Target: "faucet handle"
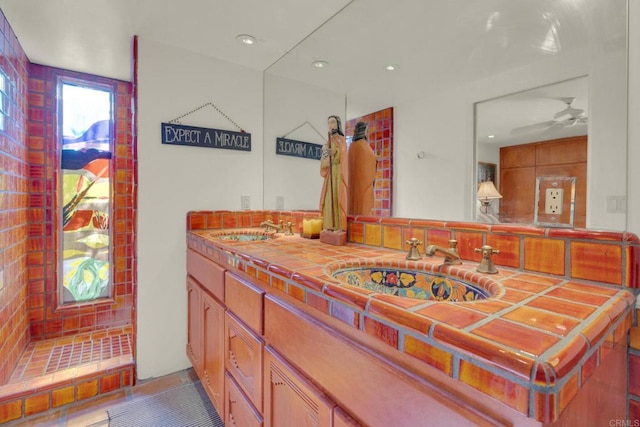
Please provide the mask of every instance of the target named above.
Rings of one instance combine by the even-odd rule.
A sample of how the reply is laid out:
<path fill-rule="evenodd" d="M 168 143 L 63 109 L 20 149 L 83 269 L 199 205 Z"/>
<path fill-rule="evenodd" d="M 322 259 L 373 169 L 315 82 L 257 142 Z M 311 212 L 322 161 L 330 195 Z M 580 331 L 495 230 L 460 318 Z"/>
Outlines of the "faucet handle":
<path fill-rule="evenodd" d="M 418 249 L 417 246 L 423 244 L 423 242 L 414 237 L 406 241 L 406 244 L 410 245 L 409 251 L 406 257 L 407 260 L 419 260 L 421 257 Z"/>
<path fill-rule="evenodd" d="M 475 248 L 475 252 L 482 252 L 482 259 L 479 265 L 476 270 L 481 273 L 494 274 L 499 273 L 494 264 L 491 257 L 494 254 L 499 254 L 500 252 L 499 250 L 495 249 L 488 245 L 484 245 L 480 248 Z"/>
<path fill-rule="evenodd" d="M 294 234 L 292 230 L 293 224 L 293 222 L 289 221 L 286 224 L 286 230 L 284 234 L 288 236 L 292 235 Z"/>
<path fill-rule="evenodd" d="M 480 248 L 475 248 L 475 252 L 482 252 L 483 257 L 485 256 L 489 256 L 489 257 L 494 254 L 499 254 L 500 252 L 499 250 L 495 249 L 488 245 L 484 245 Z"/>
<path fill-rule="evenodd" d="M 449 250 L 455 253 L 458 253 L 457 248 L 458 241 L 454 239 L 451 239 L 448 241 L 449 245 Z"/>
<path fill-rule="evenodd" d="M 413 247 L 424 244 L 423 243 L 423 242 L 418 239 L 414 237 L 411 238 L 404 243 L 411 245 Z"/>

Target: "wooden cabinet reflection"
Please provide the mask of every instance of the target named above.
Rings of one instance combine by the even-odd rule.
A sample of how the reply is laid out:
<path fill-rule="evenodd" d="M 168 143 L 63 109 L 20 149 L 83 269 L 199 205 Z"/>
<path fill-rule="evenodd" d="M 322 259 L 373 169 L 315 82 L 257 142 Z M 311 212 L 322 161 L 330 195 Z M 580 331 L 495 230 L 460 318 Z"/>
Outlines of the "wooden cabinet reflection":
<path fill-rule="evenodd" d="M 499 217 L 501 222 L 520 223 L 534 223 L 536 193 L 536 181 L 538 177 L 576 177 L 574 227 L 586 227 L 586 191 L 587 169 L 587 135 L 514 146 L 500 148 L 500 171 L 499 190 L 503 197 L 500 201 Z"/>

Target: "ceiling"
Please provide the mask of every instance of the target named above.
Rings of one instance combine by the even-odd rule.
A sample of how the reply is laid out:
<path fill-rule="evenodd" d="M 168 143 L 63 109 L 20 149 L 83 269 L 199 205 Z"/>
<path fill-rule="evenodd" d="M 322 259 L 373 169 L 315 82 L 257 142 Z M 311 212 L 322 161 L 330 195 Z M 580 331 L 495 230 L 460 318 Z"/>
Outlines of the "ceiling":
<path fill-rule="evenodd" d="M 132 40 L 134 35 L 258 70 L 265 70 L 332 89 L 350 96 L 373 94 L 365 82 L 386 82 L 376 85 L 376 96 L 387 96 L 387 107 L 416 92 L 413 82 L 420 78 L 435 87 L 446 79 L 475 78 L 509 67 L 518 67 L 533 59 L 580 49 L 592 39 L 591 28 L 606 34 L 597 34 L 598 39 L 625 40 L 625 22 L 619 22 L 601 11 L 605 2 L 598 0 L 539 0 L 533 1 L 487 0 L 241 0 L 0 0 L 1 7 L 31 62 L 125 80 L 132 79 Z M 574 86 L 570 89 L 559 87 L 545 90 L 543 96 L 548 102 L 536 102 L 526 107 L 520 98 L 519 107 L 507 106 L 490 126 L 508 129 L 552 118 L 564 105 L 555 98 L 576 97 L 576 107 L 587 109 L 586 86 Z M 331 66 L 320 80 L 310 64 L 315 59 L 328 60 Z M 236 40 L 238 34 L 250 34 L 258 40 L 254 46 L 243 45 Z M 389 63 L 399 65 L 399 71 L 393 78 L 382 68 Z M 535 109 L 528 123 L 521 123 L 525 109 Z M 363 23 L 353 19 L 362 15 Z M 505 139 L 502 144 L 514 143 Z"/>
<path fill-rule="evenodd" d="M 264 70 L 351 1 L 349 0 L 128 0 L 0 0 L 0 6 L 31 62 L 130 81 L 132 77 L 131 61 L 133 35 L 138 36 L 207 56 L 213 57 L 258 70 Z M 258 40 L 254 46 L 242 45 L 234 38 L 241 34 L 250 34 Z"/>

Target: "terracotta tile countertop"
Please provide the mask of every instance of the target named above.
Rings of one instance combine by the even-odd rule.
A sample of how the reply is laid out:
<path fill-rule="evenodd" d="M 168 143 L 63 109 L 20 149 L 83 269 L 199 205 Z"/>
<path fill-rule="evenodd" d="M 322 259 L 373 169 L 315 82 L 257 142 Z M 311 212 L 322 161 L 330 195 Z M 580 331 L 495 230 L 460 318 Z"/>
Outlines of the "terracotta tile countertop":
<path fill-rule="evenodd" d="M 225 230 L 199 230 L 188 232 L 188 246 L 213 260 L 248 274 L 270 287 L 283 291 L 312 307 L 339 319 L 416 358 L 534 418 L 544 410 L 538 406 L 549 400 L 557 402 L 559 394 L 574 395 L 598 366 L 603 353 L 625 339 L 631 324 L 635 298 L 629 291 L 616 287 L 502 268 L 494 276 L 475 272 L 478 263 L 465 261 L 462 265 L 445 266 L 441 257 L 424 257 L 418 261 L 405 261 L 405 252 L 349 243 L 345 246 L 333 246 L 295 235 L 254 242 L 226 241 L 218 238 Z M 398 297 L 343 284 L 328 274 L 340 267 L 355 267 L 364 263 L 444 274 L 472 282 L 492 294 L 488 299 L 469 302 L 445 302 Z M 553 403 L 556 416 L 564 409 Z"/>

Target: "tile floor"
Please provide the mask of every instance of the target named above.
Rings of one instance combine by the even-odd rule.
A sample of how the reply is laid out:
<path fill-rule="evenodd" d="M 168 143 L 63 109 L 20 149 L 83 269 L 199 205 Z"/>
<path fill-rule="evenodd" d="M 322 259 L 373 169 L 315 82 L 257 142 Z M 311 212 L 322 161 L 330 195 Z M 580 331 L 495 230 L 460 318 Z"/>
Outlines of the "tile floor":
<path fill-rule="evenodd" d="M 66 406 L 56 410 L 51 410 L 43 414 L 37 415 L 5 424 L 8 427 L 18 426 L 41 427 L 105 427 L 109 425 L 107 410 L 116 405 L 148 397 L 179 385 L 199 381 L 192 368 L 176 372 L 162 377 L 139 381 L 136 386 L 127 388 L 111 393 L 98 396 L 93 399 Z"/>
<path fill-rule="evenodd" d="M 80 334 L 53 340 L 33 341 L 28 344 L 15 369 L 9 382 L 14 383 L 38 377 L 81 365 L 100 362 L 116 357 L 132 355 L 131 334 L 115 328 L 111 335 L 107 335 L 106 331 L 100 332 L 106 336 L 101 336 L 97 333 Z"/>

